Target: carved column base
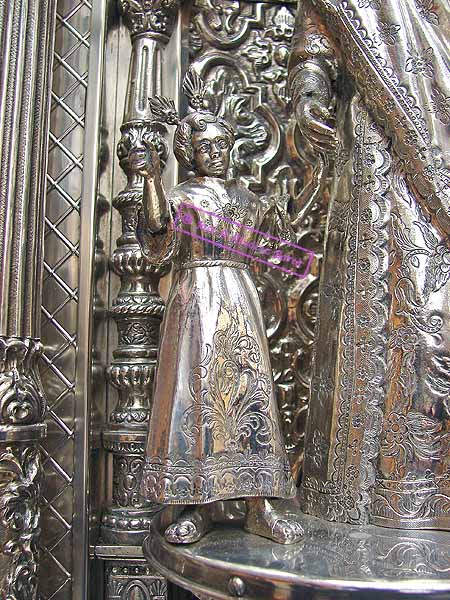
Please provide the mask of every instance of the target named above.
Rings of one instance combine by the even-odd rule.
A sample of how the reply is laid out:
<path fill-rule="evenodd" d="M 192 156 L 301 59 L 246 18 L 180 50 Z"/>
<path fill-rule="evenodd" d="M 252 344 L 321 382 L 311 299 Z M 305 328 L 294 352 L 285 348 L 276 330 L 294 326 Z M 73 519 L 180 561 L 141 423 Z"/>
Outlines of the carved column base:
<path fill-rule="evenodd" d="M 161 507 L 155 503 L 147 502 L 141 498 L 139 491 L 147 436 L 145 431 L 135 431 L 115 429 L 111 425 L 103 434 L 103 443 L 105 448 L 113 454 L 113 493 L 112 504 L 104 513 L 102 517 L 101 538 L 104 543 L 117 543 L 127 545 L 141 545 L 149 532 L 151 520 Z"/>
<path fill-rule="evenodd" d="M 168 596 L 167 591 L 167 582 L 165 578 L 154 573 L 144 560 L 140 561 L 133 560 L 133 562 L 112 561 L 106 563 L 105 573 L 106 575 L 106 600 L 167 600 Z"/>

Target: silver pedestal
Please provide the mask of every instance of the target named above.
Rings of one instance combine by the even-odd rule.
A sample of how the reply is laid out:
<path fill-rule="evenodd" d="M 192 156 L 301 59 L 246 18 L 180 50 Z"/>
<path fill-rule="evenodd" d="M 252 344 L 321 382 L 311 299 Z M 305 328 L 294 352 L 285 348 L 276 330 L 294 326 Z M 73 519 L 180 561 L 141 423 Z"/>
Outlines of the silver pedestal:
<path fill-rule="evenodd" d="M 170 580 L 191 591 L 202 599 L 226 599 L 240 597 L 250 600 L 274 599 L 279 600 L 297 599 L 308 600 L 380 599 L 393 600 L 399 598 L 410 600 L 421 598 L 444 600 L 450 599 L 450 532 L 404 531 L 371 526 L 355 526 L 331 523 L 301 514 L 305 535 L 301 543 L 291 546 L 282 546 L 244 532 L 238 523 L 220 524 L 196 544 L 182 546 L 168 544 L 163 537 L 165 528 L 179 511 L 169 507 L 154 521 L 152 534 L 144 544 L 144 554 L 156 569 Z M 298 509 L 291 506 L 291 511 L 298 513 Z"/>

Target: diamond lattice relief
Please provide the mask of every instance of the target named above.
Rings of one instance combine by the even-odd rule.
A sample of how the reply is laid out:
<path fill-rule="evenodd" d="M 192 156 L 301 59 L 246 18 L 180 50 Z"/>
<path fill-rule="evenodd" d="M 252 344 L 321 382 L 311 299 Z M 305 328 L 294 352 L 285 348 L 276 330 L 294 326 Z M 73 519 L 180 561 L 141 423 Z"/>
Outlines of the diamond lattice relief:
<path fill-rule="evenodd" d="M 87 84 L 91 6 L 89 2 L 73 0 L 58 0 L 54 59 L 47 186 L 44 277 L 42 315 L 42 339 L 45 349 L 41 364 L 43 384 L 46 391 L 49 408 L 47 420 L 48 436 L 42 445 L 45 478 L 43 487 L 42 510 L 41 564 L 40 592 L 43 600 L 68 600 L 72 597 L 71 583 L 73 545 L 72 532 L 73 495 L 74 413 L 74 394 L 76 379 L 76 343 L 80 209 L 82 180 L 85 104 Z"/>

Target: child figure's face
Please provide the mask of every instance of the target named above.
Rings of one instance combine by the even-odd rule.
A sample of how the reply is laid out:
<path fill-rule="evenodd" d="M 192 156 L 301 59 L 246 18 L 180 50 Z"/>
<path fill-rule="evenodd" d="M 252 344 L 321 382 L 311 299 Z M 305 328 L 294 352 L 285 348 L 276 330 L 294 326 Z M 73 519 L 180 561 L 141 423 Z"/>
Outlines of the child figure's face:
<path fill-rule="evenodd" d="M 206 176 L 224 178 L 228 169 L 230 157 L 230 144 L 229 137 L 220 125 L 209 123 L 204 131 L 195 131 L 192 135 L 192 142 L 194 157 L 195 172 L 201 176 Z"/>

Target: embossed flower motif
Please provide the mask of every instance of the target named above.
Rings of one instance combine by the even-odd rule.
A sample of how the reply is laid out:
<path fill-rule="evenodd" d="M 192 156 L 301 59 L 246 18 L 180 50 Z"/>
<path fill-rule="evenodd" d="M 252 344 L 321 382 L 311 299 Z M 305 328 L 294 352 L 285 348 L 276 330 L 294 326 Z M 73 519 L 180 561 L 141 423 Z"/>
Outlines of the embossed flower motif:
<path fill-rule="evenodd" d="M 222 216 L 231 220 L 241 222 L 245 219 L 247 215 L 247 211 L 245 207 L 241 206 L 235 201 L 233 202 L 229 202 L 224 205 L 218 213 Z"/>
<path fill-rule="evenodd" d="M 368 175 L 368 176 L 364 178 L 364 188 L 369 192 L 375 189 L 377 182 L 376 178 L 371 174 Z"/>
<path fill-rule="evenodd" d="M 357 381 L 355 390 L 353 396 L 354 400 L 357 405 L 364 405 L 367 399 L 367 397 L 370 392 L 370 390 L 368 386 L 368 382 L 361 380 Z"/>
<path fill-rule="evenodd" d="M 428 285 L 432 291 L 437 291 L 443 287 L 448 281 L 450 277 L 450 251 L 446 243 L 441 243 L 435 247 L 432 257 L 427 266 L 427 277 Z"/>
<path fill-rule="evenodd" d="M 369 152 L 367 152 L 364 157 L 363 162 L 364 165 L 369 168 L 373 166 L 375 163 L 375 156 L 373 153 Z"/>
<path fill-rule="evenodd" d="M 349 451 L 351 451 L 352 455 L 355 456 L 358 454 L 360 444 L 358 440 L 359 439 L 354 439 L 347 446 Z"/>
<path fill-rule="evenodd" d="M 441 244 L 437 246 L 435 251 L 435 255 L 440 268 L 444 273 L 448 273 L 450 270 L 450 250 L 446 244 Z"/>
<path fill-rule="evenodd" d="M 358 470 L 356 466 L 354 465 L 349 465 L 347 469 L 346 470 L 346 477 L 347 481 L 351 484 L 352 483 L 358 478 Z"/>
<path fill-rule="evenodd" d="M 434 0 L 415 0 L 415 3 L 418 10 L 418 14 L 432 25 L 439 25 L 439 18 L 434 5 Z"/>
<path fill-rule="evenodd" d="M 392 331 L 389 340 L 389 346 L 392 350 L 397 348 L 402 350 L 408 352 L 412 351 L 417 345 L 419 341 L 417 334 L 414 329 L 410 326 L 405 326 L 396 328 Z"/>
<path fill-rule="evenodd" d="M 405 476 L 407 463 L 414 460 L 439 460 L 442 455 L 442 436 L 443 430 L 441 421 L 415 411 L 411 411 L 405 415 L 394 412 L 390 413 L 386 421 L 384 435 L 381 447 L 381 455 L 395 458 L 395 476 Z"/>
<path fill-rule="evenodd" d="M 314 392 L 316 393 L 317 400 L 320 406 L 323 407 L 329 395 L 333 390 L 334 385 L 333 381 L 331 377 L 323 373 L 314 379 L 312 387 Z"/>
<path fill-rule="evenodd" d="M 387 429 L 384 441 L 383 446 L 387 452 L 392 451 L 397 445 L 402 445 L 408 432 L 408 427 L 406 415 L 392 412 L 389 416 L 387 422 Z"/>
<path fill-rule="evenodd" d="M 366 354 L 367 353 L 372 349 L 374 345 L 374 341 L 372 337 L 368 335 L 362 335 L 359 339 L 356 345 L 360 350 L 362 354 Z"/>
<path fill-rule="evenodd" d="M 432 90 L 431 97 L 432 97 L 431 108 L 434 113 L 439 121 L 446 125 L 450 125 L 450 97 L 446 97 L 437 87 Z"/>
<path fill-rule="evenodd" d="M 314 463 L 317 468 L 320 468 L 324 462 L 326 454 L 328 450 L 328 445 L 326 441 L 322 432 L 316 429 L 313 434 L 311 446 L 311 456 Z"/>
<path fill-rule="evenodd" d="M 400 26 L 396 24 L 385 23 L 381 23 L 378 27 L 378 31 L 380 36 L 381 41 L 385 44 L 390 45 L 394 45 L 397 40 L 397 35 L 400 30 Z"/>
<path fill-rule="evenodd" d="M 355 502 L 353 498 L 350 494 L 345 494 L 343 497 L 343 504 L 346 510 L 349 511 L 353 509 L 355 505 Z"/>
<path fill-rule="evenodd" d="M 410 56 L 406 59 L 405 70 L 407 72 L 411 72 L 417 75 L 423 75 L 426 77 L 432 77 L 434 71 L 433 62 L 434 51 L 432 47 L 428 47 L 422 51 L 409 50 Z"/>
<path fill-rule="evenodd" d="M 133 345 L 143 344 L 148 343 L 149 338 L 151 335 L 150 329 L 146 328 L 142 323 L 132 322 L 125 330 L 122 335 L 123 342 Z"/>
<path fill-rule="evenodd" d="M 364 357 L 360 357 L 363 359 L 360 363 L 356 370 L 356 377 L 361 381 L 365 381 L 370 382 L 373 378 L 374 374 L 373 367 L 370 362 L 368 362 L 363 358 L 367 359 L 367 355 Z"/>

